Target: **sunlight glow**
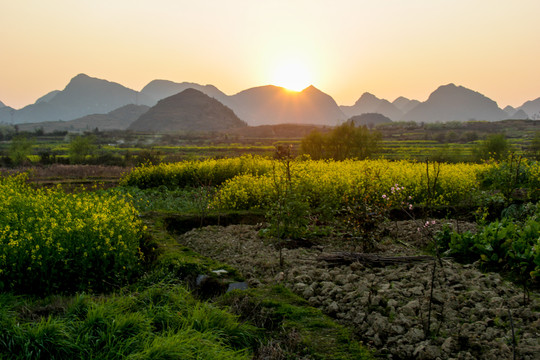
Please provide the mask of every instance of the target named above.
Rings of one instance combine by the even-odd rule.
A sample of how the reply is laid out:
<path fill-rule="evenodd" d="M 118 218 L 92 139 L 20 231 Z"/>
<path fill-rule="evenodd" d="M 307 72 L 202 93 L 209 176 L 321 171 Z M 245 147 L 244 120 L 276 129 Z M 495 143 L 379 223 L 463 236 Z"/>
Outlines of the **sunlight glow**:
<path fill-rule="evenodd" d="M 272 77 L 272 84 L 278 86 L 283 87 L 289 90 L 298 92 L 301 91 L 310 85 L 312 81 L 310 72 L 305 65 L 298 61 L 284 61 L 277 66 Z"/>

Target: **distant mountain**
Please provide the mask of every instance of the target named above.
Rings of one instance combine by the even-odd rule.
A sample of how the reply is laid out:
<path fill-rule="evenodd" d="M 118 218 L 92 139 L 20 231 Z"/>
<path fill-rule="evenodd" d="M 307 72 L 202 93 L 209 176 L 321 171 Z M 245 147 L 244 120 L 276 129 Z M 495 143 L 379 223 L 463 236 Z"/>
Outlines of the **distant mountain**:
<path fill-rule="evenodd" d="M 507 106 L 502 110 L 505 111 L 510 117 L 513 116 L 517 111 L 517 109 L 509 105 Z"/>
<path fill-rule="evenodd" d="M 493 121 L 505 119 L 509 116 L 503 110 L 499 108 L 496 102 L 479 93 L 461 86 L 457 86 L 453 84 L 449 84 L 440 87 L 433 92 L 425 102 L 419 104 L 403 116 L 401 121 L 412 121 L 429 123 L 436 122 L 460 121 L 475 120 L 484 120 Z"/>
<path fill-rule="evenodd" d="M 0 101 L 0 108 L 5 107 L 5 104 L 4 103 Z"/>
<path fill-rule="evenodd" d="M 56 92 L 52 92 L 39 99 L 35 104 L 29 105 L 15 112 L 13 116 L 13 122 L 17 124 L 24 123 L 63 120 L 72 120 L 86 115 L 95 114 L 104 114 L 127 104 L 149 104 L 154 102 L 146 96 L 113 82 L 90 77 L 84 74 L 79 74 L 70 81 L 64 90 Z M 7 119 L 3 116 L 0 121 L 11 122 L 11 118 Z"/>
<path fill-rule="evenodd" d="M 377 113 L 365 113 L 363 114 L 354 116 L 347 120 L 347 122 L 351 122 L 358 126 L 366 126 L 370 128 L 382 124 L 387 123 L 391 123 L 392 121 L 391 119 L 381 114 Z"/>
<path fill-rule="evenodd" d="M 228 101 L 228 96 L 212 85 L 202 85 L 195 83 L 186 82 L 178 83 L 166 80 L 153 80 L 142 89 L 141 93 L 156 101 L 152 106 L 160 100 L 179 93 L 189 88 L 192 88 L 198 90 L 207 95 L 216 99 L 224 104 Z"/>
<path fill-rule="evenodd" d="M 16 112 L 14 111 L 16 110 L 8 106 L 2 106 L 4 107 L 0 107 L 0 124 L 3 123 L 11 123 L 10 118 L 11 120 L 12 113 Z"/>
<path fill-rule="evenodd" d="M 524 111 L 521 109 L 519 109 L 519 110 L 515 112 L 510 116 L 507 118 L 510 119 L 524 120 L 530 118 L 528 114 Z"/>
<path fill-rule="evenodd" d="M 395 105 L 384 99 L 380 99 L 371 93 L 365 92 L 356 102 L 353 106 L 340 106 L 341 110 L 349 117 L 360 115 L 364 113 L 378 113 L 383 115 L 395 121 L 399 120 L 404 113 L 395 106 Z"/>
<path fill-rule="evenodd" d="M 519 109 L 525 111 L 529 116 L 529 118 L 534 119 L 540 119 L 540 98 L 537 98 L 537 99 L 525 102 L 523 105 L 518 108 Z"/>
<path fill-rule="evenodd" d="M 308 87 L 300 92 L 293 92 L 283 88 L 271 85 L 267 85 L 248 89 L 229 97 L 229 104 L 238 116 L 252 126 L 282 124 L 286 123 L 301 124 L 330 125 L 336 125 L 346 118 L 333 98 L 319 90 L 313 86 Z"/>
<path fill-rule="evenodd" d="M 217 100 L 195 89 L 189 88 L 180 93 L 161 100 L 129 126 L 128 130 L 139 131 L 162 132 L 187 131 L 218 131 L 246 126 L 246 123 L 239 119 L 232 110 L 221 103 Z"/>
<path fill-rule="evenodd" d="M 48 102 L 55 96 L 59 93 L 60 93 L 60 90 L 55 90 L 50 92 L 36 100 L 35 104 L 44 102 Z"/>
<path fill-rule="evenodd" d="M 97 114 L 87 115 L 78 119 L 67 121 L 57 121 L 33 123 L 19 124 L 19 130 L 24 131 L 33 131 L 37 129 L 42 129 L 46 134 L 55 131 L 68 131 L 73 132 L 90 131 L 95 129 L 104 130 L 125 130 L 136 120 L 150 108 L 145 105 L 141 105 L 129 104 L 114 110 L 106 114 Z"/>
<path fill-rule="evenodd" d="M 416 100 L 411 100 L 402 96 L 400 96 L 393 101 L 392 104 L 404 114 L 411 110 L 419 104 L 420 104 L 420 101 Z"/>

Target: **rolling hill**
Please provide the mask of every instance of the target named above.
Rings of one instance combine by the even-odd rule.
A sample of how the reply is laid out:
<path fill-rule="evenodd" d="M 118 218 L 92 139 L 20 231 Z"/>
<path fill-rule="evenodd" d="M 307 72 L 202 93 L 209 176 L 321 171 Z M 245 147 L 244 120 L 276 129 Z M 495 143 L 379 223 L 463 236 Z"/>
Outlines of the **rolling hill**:
<path fill-rule="evenodd" d="M 134 131 L 155 132 L 206 131 L 218 131 L 246 126 L 245 122 L 239 119 L 231 109 L 222 104 L 217 100 L 195 89 L 189 88 L 180 93 L 161 100 L 127 128 Z"/>

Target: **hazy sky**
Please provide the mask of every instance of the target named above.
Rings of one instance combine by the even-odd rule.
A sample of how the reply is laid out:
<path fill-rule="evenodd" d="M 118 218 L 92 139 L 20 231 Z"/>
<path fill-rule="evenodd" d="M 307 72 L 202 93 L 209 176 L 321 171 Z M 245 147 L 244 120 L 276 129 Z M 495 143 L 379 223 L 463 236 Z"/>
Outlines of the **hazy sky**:
<path fill-rule="evenodd" d="M 438 86 L 452 82 L 480 92 L 498 102 L 499 106 L 519 106 L 525 101 L 540 98 L 540 31 L 538 25 L 540 10 L 540 0 L 193 0 L 0 0 L 0 101 L 17 109 L 52 90 L 64 88 L 72 77 L 80 73 L 120 83 L 137 91 L 153 79 L 165 79 L 177 82 L 188 81 L 214 85 L 229 95 L 250 87 L 271 84 L 286 86 L 287 79 L 311 83 L 334 98 L 341 105 L 352 105 L 365 90 L 392 101 L 399 95 L 424 101 Z"/>

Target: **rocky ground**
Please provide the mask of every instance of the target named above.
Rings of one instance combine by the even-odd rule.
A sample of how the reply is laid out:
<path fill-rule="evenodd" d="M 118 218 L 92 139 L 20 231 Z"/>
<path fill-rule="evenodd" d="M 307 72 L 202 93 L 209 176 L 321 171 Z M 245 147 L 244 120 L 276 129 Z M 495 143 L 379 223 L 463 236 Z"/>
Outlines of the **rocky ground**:
<path fill-rule="evenodd" d="M 214 226 L 193 230 L 178 237 L 181 243 L 204 255 L 229 264 L 238 269 L 252 288 L 262 283 L 281 282 L 340 322 L 353 328 L 360 339 L 375 350 L 383 359 L 540 359 L 540 299 L 538 292 L 532 292 L 529 302 L 525 303 L 522 289 L 502 279 L 500 275 L 494 273 L 484 274 L 473 265 L 462 265 L 446 258 L 439 263 L 431 260 L 384 266 L 372 266 L 359 262 L 337 265 L 321 260 L 321 256 L 343 251 L 362 252 L 365 248 L 355 240 L 331 237 L 319 239 L 313 247 L 282 250 L 284 265 L 280 267 L 279 251 L 272 242 L 259 236 L 260 226 L 233 225 L 226 227 Z M 375 250 L 377 255 L 391 256 L 416 255 L 430 242 L 429 231 L 424 231 L 423 224 L 410 221 L 388 223 L 382 233 L 386 235 Z M 474 230 L 474 224 L 451 222 L 451 226 L 460 230 Z M 429 224 L 432 232 L 440 227 L 441 223 Z"/>

